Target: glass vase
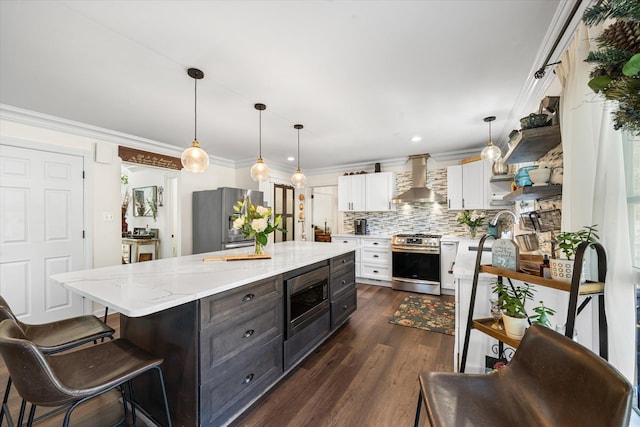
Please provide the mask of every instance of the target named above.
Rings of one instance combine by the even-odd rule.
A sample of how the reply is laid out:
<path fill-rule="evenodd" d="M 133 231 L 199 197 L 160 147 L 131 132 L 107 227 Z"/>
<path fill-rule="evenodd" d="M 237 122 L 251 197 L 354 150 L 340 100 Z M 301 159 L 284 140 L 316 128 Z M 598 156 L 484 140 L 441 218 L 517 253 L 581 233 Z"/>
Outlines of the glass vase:
<path fill-rule="evenodd" d="M 476 238 L 477 230 L 478 229 L 474 226 L 469 226 L 469 232 L 472 239 Z"/>
<path fill-rule="evenodd" d="M 258 255 L 263 254 L 266 246 L 260 243 L 256 240 L 255 243 L 255 254 Z"/>

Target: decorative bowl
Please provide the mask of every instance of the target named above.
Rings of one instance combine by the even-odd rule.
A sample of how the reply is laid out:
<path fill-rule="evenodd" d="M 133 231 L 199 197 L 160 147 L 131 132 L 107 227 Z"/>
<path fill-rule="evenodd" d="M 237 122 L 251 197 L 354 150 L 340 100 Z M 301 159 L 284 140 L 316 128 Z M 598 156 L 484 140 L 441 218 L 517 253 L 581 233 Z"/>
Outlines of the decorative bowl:
<path fill-rule="evenodd" d="M 546 114 L 538 114 L 532 113 L 528 116 L 524 117 L 520 119 L 521 127 L 523 129 L 527 129 L 545 126 L 549 118 Z"/>
<path fill-rule="evenodd" d="M 521 187 L 525 186 L 532 185 L 532 182 L 529 176 L 529 171 L 538 168 L 538 166 L 529 166 L 521 167 L 517 172 L 514 179 L 516 185 Z"/>
<path fill-rule="evenodd" d="M 533 169 L 528 172 L 530 178 L 533 183 L 533 186 L 540 186 L 547 185 L 549 181 L 551 174 L 551 169 L 547 168 L 539 168 L 537 169 Z"/>

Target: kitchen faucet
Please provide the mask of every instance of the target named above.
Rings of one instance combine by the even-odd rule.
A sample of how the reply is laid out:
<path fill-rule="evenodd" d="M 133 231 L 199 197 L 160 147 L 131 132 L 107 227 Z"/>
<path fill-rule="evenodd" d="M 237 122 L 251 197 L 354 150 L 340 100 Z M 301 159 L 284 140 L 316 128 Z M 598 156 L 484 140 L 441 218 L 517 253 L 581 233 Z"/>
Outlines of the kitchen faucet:
<path fill-rule="evenodd" d="M 498 212 L 490 223 L 490 225 L 495 226 L 497 225 L 498 218 L 504 214 L 509 214 L 513 216 L 515 225 L 519 224 L 519 220 L 518 216 L 511 211 L 509 210 L 503 210 Z"/>

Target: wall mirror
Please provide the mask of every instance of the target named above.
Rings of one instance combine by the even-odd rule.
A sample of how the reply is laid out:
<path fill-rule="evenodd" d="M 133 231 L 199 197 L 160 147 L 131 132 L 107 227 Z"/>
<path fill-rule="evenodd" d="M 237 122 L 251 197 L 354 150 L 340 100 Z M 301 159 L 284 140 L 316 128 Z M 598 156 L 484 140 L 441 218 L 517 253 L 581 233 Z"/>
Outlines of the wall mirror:
<path fill-rule="evenodd" d="M 134 201 L 133 210 L 134 216 L 139 217 L 156 217 L 157 211 L 157 186 L 151 186 L 147 187 L 133 188 L 133 203 Z"/>

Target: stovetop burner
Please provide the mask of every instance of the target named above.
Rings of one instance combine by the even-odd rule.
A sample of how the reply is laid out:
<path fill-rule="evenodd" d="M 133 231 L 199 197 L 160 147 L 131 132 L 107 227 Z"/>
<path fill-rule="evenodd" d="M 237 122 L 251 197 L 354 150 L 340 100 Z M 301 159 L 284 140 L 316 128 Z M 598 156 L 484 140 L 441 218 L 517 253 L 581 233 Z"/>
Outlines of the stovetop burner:
<path fill-rule="evenodd" d="M 431 238 L 440 239 L 441 235 L 430 234 L 418 233 L 400 233 L 402 234 L 397 234 L 393 237 L 397 237 L 408 238 L 406 237 L 413 238 Z"/>

